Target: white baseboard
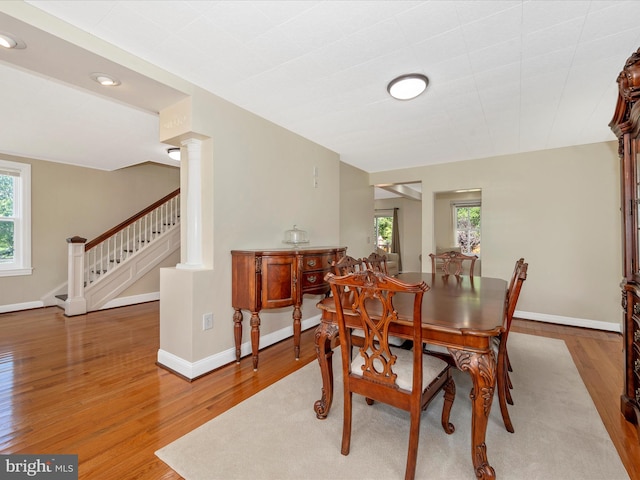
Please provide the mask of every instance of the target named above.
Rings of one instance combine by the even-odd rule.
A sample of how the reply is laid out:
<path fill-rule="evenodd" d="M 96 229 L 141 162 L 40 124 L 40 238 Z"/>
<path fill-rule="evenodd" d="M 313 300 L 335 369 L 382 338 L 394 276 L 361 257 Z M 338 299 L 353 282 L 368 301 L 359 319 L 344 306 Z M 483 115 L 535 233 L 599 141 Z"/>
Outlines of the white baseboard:
<path fill-rule="evenodd" d="M 142 294 L 125 297 L 116 298 L 108 302 L 99 310 L 114 308 L 160 300 L 160 292 L 152 292 L 150 293 Z M 43 300 L 5 305 L 0 305 L 0 313 L 5 313 L 57 305 L 55 302 L 49 302 L 47 298 Z"/>
<path fill-rule="evenodd" d="M 45 307 L 44 303 L 41 301 L 32 301 L 30 302 L 20 303 L 18 304 L 0 305 L 0 313 L 5 313 L 23 310 Z"/>
<path fill-rule="evenodd" d="M 231 348 L 195 362 L 190 362 L 159 348 L 157 359 L 158 363 L 179 374 L 189 379 L 193 379 L 212 371 L 222 366 L 226 365 L 235 361 L 235 346 Z M 285 339 L 293 336 L 293 327 L 292 325 L 260 337 L 260 347 L 261 349 Z M 302 321 L 301 326 L 302 330 L 306 330 L 320 324 L 320 314 Z M 241 345 L 241 356 L 251 355 L 251 343 L 248 341 Z"/>
<path fill-rule="evenodd" d="M 100 308 L 100 310 L 114 308 L 148 302 L 160 300 L 160 292 L 152 292 L 150 293 L 142 294 L 125 297 L 121 297 L 110 300 L 105 305 Z"/>
<path fill-rule="evenodd" d="M 620 323 L 608 322 L 555 315 L 531 312 L 520 311 L 516 310 L 513 317 L 518 318 L 562 325 L 609 331 L 620 333 L 622 332 L 622 326 Z"/>

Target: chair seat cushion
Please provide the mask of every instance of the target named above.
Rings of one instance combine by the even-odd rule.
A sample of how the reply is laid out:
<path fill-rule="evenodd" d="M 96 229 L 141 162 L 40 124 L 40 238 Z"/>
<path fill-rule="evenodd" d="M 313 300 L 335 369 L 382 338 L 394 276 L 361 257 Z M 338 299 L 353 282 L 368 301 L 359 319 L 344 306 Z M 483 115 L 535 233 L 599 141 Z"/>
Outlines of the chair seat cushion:
<path fill-rule="evenodd" d="M 397 375 L 396 382 L 398 386 L 404 390 L 411 391 L 413 379 L 413 351 L 406 350 L 398 348 L 392 348 L 392 353 L 397 356 L 396 362 L 392 368 L 393 372 Z M 427 355 L 422 355 L 423 367 L 423 380 L 422 391 L 437 377 L 450 366 L 445 361 L 433 356 Z M 362 367 L 365 361 L 358 351 L 351 365 L 351 371 L 353 375 L 362 376 L 363 372 Z"/>

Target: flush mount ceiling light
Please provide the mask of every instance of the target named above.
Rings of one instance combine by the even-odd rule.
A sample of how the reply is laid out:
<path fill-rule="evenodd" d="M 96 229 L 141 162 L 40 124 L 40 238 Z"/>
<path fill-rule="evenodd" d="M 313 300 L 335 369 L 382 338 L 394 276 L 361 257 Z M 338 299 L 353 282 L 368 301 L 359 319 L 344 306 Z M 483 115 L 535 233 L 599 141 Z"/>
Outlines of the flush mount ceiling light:
<path fill-rule="evenodd" d="M 388 84 L 387 89 L 391 96 L 399 100 L 409 100 L 418 96 L 423 92 L 424 92 L 429 82 L 427 76 L 420 74 L 415 73 L 411 74 L 408 74 L 397 77 Z"/>
<path fill-rule="evenodd" d="M 121 84 L 119 80 L 109 75 L 102 73 L 92 73 L 90 76 L 93 80 L 100 84 L 104 86 L 117 86 Z"/>
<path fill-rule="evenodd" d="M 174 147 L 172 148 L 167 149 L 167 152 L 170 158 L 174 160 L 179 161 L 181 160 L 181 153 L 180 148 Z"/>
<path fill-rule="evenodd" d="M 21 40 L 13 35 L 6 32 L 0 32 L 0 47 L 8 49 L 22 49 L 26 48 L 26 44 Z"/>

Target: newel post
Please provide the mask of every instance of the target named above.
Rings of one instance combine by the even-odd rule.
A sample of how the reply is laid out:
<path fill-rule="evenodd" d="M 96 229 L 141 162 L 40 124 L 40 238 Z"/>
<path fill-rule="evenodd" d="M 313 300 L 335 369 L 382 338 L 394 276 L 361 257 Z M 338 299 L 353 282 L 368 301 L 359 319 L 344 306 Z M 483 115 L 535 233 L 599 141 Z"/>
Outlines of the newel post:
<path fill-rule="evenodd" d="M 65 315 L 70 316 L 87 314 L 86 300 L 84 296 L 84 272 L 85 244 L 87 240 L 77 236 L 66 239 L 68 246 L 68 294 L 65 303 Z"/>

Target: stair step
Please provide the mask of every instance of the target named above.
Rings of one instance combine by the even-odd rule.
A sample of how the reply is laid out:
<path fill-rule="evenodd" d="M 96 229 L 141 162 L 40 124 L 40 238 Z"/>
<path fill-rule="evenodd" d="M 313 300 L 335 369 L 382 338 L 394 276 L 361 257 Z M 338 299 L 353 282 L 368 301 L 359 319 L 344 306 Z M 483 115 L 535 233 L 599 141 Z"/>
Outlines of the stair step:
<path fill-rule="evenodd" d="M 55 296 L 55 298 L 56 298 L 63 301 L 63 302 L 67 300 L 68 296 L 68 294 L 60 294 Z"/>

